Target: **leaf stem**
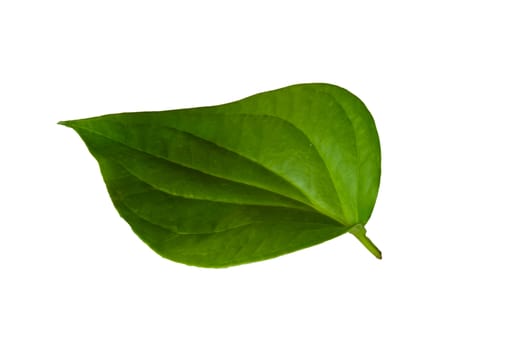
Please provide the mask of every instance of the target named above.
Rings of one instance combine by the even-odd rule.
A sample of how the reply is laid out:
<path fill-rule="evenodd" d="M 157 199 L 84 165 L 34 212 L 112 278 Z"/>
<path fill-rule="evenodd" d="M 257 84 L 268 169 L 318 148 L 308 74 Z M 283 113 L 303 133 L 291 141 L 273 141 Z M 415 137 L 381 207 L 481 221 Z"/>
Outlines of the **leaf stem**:
<path fill-rule="evenodd" d="M 382 254 L 380 250 L 375 245 L 366 235 L 366 231 L 365 227 L 361 224 L 356 224 L 349 229 L 349 233 L 353 234 L 376 258 L 380 259 L 382 258 Z"/>

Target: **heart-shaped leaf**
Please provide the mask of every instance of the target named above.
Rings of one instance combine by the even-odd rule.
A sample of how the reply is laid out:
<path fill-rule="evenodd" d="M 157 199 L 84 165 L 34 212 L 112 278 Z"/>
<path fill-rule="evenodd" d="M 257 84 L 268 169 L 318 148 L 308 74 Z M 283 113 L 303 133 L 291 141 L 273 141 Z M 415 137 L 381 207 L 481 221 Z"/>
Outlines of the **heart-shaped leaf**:
<path fill-rule="evenodd" d="M 206 267 L 224 267 L 267 259 L 317 244 L 348 232 L 353 233 L 378 259 L 382 255 L 366 236 L 364 226 L 370 217 L 377 195 L 380 177 L 380 146 L 374 122 L 365 105 L 354 95 L 339 87 L 327 84 L 301 84 L 258 94 L 239 101 L 217 106 L 154 112 L 123 113 L 59 123 L 76 130 L 98 162 L 109 193 L 117 210 L 142 240 L 161 256 L 182 263 Z"/>

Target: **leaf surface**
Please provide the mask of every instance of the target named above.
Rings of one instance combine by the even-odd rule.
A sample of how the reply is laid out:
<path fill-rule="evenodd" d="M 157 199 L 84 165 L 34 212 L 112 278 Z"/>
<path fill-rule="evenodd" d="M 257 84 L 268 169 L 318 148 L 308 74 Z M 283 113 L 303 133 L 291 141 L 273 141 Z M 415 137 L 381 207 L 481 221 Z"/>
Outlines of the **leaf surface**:
<path fill-rule="evenodd" d="M 171 260 L 202 267 L 223 267 L 267 259 L 320 243 L 350 231 L 378 258 L 382 255 L 366 236 L 364 226 L 370 217 L 376 199 L 380 176 L 380 147 L 374 121 L 364 104 L 354 95 L 339 87 L 327 84 L 301 84 L 258 94 L 232 103 L 216 106 L 154 112 L 121 113 L 92 118 L 60 122 L 76 130 L 98 162 L 109 193 L 117 210 L 140 238 L 159 254 Z"/>

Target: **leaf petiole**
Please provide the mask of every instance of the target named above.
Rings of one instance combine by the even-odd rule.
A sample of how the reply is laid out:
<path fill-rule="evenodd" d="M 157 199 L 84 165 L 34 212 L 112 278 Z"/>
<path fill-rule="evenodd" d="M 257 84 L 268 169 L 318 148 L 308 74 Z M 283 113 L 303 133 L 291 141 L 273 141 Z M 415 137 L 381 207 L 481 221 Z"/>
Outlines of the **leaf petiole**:
<path fill-rule="evenodd" d="M 356 224 L 350 228 L 348 232 L 352 234 L 378 259 L 382 259 L 382 253 L 377 247 L 366 235 L 366 231 L 365 227 L 361 224 Z"/>

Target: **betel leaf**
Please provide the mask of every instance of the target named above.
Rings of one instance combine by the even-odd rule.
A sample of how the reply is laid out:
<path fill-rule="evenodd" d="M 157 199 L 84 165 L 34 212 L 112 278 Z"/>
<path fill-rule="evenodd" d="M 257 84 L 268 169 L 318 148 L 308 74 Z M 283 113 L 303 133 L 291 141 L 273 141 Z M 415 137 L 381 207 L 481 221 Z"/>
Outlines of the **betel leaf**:
<path fill-rule="evenodd" d="M 98 162 L 109 193 L 116 209 L 141 239 L 161 256 L 178 262 L 205 267 L 224 267 L 267 259 L 317 244 L 348 232 L 356 236 L 378 259 L 382 254 L 367 237 L 364 227 L 370 217 L 377 195 L 380 178 L 380 146 L 375 124 L 365 105 L 349 91 L 333 85 L 316 83 L 295 85 L 262 93 L 234 102 L 216 106 L 153 112 L 120 113 L 79 120 L 59 122 L 76 130 Z"/>

